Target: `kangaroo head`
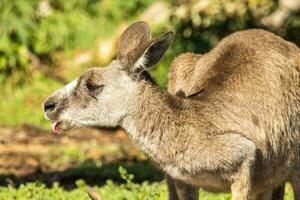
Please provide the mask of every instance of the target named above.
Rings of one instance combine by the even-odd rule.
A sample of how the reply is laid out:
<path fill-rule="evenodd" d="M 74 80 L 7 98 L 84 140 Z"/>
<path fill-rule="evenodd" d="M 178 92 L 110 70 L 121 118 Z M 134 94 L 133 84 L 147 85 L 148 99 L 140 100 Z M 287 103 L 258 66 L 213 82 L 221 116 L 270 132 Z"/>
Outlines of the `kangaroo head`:
<path fill-rule="evenodd" d="M 154 65 L 158 63 L 170 45 L 173 37 L 173 32 L 168 32 L 161 37 L 155 40 L 151 40 L 148 25 L 144 22 L 136 22 L 124 31 L 119 40 L 117 59 L 104 68 L 91 68 L 82 73 L 80 76 L 70 83 L 58 90 L 48 97 L 44 104 L 45 117 L 52 121 L 52 130 L 57 133 L 84 126 L 88 126 L 111 127 L 118 126 L 120 122 L 129 112 L 128 107 L 141 79 L 145 76 L 146 71 L 151 69 Z"/>

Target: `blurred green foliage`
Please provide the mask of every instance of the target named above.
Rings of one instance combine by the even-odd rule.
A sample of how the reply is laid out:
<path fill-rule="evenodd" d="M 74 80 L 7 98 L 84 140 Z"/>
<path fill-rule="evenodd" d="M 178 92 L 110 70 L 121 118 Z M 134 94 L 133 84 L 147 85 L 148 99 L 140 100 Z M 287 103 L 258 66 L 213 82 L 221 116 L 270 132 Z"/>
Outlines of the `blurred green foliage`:
<path fill-rule="evenodd" d="M 300 14 L 299 12 L 289 17 L 287 21 L 280 29 L 272 30 L 272 27 L 267 27 L 263 26 L 261 20 L 265 17 L 270 15 L 273 11 L 277 9 L 278 5 L 277 1 L 269 0 L 234 0 L 236 1 L 228 0 L 202 0 L 200 1 L 196 1 L 192 5 L 180 6 L 176 9 L 172 21 L 172 25 L 176 28 L 177 36 L 175 46 L 177 53 L 187 51 L 199 53 L 203 53 L 208 51 L 218 43 L 221 39 L 234 32 L 252 28 L 263 28 L 272 31 L 290 41 L 300 45 Z M 182 14 L 179 12 L 187 12 Z M 172 6 L 176 6 L 176 2 L 175 4 Z"/>
<path fill-rule="evenodd" d="M 111 0 L 44 0 L 13 0 L 1 0 L 0 7 L 0 82 L 3 82 L 5 78 L 15 72 L 23 72 L 18 78 L 22 79 L 30 66 L 30 59 L 34 56 L 44 59 L 51 59 L 51 54 L 56 51 L 69 51 L 76 48 L 92 48 L 97 38 L 104 34 L 112 33 L 116 25 L 123 20 L 128 20 L 138 14 L 140 9 L 147 7 L 153 0 L 126 1 L 120 0 L 109 1 Z"/>
<path fill-rule="evenodd" d="M 58 51 L 62 51 L 67 53 L 77 49 L 93 49 L 97 40 L 101 37 L 110 36 L 116 34 L 116 27 L 122 23 L 134 21 L 141 13 L 155 1 L 153 0 L 113 0 L 70 0 L 66 1 L 62 0 L 33 0 L 29 1 L 21 0 L 1 0 L 0 7 L 0 83 L 12 74 L 16 74 L 14 78 L 18 80 L 17 82 L 23 81 L 30 70 L 32 59 L 37 58 L 51 63 L 52 59 L 52 54 Z M 170 4 L 172 12 L 168 25 L 176 30 L 176 39 L 172 47 L 172 51 L 168 53 L 167 58 L 161 66 L 169 65 L 173 57 L 179 53 L 186 51 L 198 52 L 202 53 L 208 50 L 224 37 L 229 34 L 236 31 L 260 26 L 259 20 L 263 17 L 268 15 L 278 7 L 277 2 L 272 0 L 220 0 L 210 0 L 192 1 L 192 3 L 185 3 L 185 1 L 173 0 L 165 1 Z M 280 31 L 283 37 L 300 45 L 299 33 L 300 35 L 300 15 L 297 14 L 290 17 L 284 28 L 284 32 Z M 163 69 L 160 67 L 153 73 L 160 85 L 166 85 L 166 78 L 167 68 Z M 53 67 L 53 65 L 48 65 L 48 67 Z"/>
<path fill-rule="evenodd" d="M 32 79 L 32 83 L 24 85 L 20 87 L 16 87 L 11 84 L 0 85 L 0 110 L 3 112 L 0 112 L 0 125 L 20 125 L 24 123 L 28 123 L 35 124 L 41 126 L 49 127 L 49 123 L 44 118 L 42 110 L 42 103 L 47 96 L 49 92 L 49 90 L 53 91 L 58 88 L 62 86 L 62 84 L 49 78 L 44 75 L 40 73 L 35 73 Z"/>

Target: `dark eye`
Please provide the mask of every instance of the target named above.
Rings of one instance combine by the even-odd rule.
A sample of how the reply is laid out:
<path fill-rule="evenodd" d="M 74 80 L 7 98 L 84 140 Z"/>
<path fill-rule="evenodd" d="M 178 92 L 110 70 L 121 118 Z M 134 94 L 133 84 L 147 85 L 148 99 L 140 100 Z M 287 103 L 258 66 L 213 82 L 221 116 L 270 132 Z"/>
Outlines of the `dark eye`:
<path fill-rule="evenodd" d="M 101 91 L 104 85 L 97 85 L 89 81 L 87 81 L 86 84 L 86 88 L 90 91 L 92 92 L 97 91 L 101 89 Z"/>

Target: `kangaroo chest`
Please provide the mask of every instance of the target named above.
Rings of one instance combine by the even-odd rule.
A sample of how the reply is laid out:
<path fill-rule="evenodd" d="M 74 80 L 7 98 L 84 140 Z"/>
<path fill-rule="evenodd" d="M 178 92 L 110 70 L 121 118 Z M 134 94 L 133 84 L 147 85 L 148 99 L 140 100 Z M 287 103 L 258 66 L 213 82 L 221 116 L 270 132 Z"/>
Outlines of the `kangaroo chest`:
<path fill-rule="evenodd" d="M 164 171 L 175 180 L 179 180 L 186 183 L 197 186 L 207 191 L 216 192 L 229 192 L 230 190 L 230 183 L 225 179 L 227 178 L 218 174 L 207 173 L 195 174 L 190 174 L 182 171 L 182 170 L 175 166 L 169 165 L 164 166 Z"/>

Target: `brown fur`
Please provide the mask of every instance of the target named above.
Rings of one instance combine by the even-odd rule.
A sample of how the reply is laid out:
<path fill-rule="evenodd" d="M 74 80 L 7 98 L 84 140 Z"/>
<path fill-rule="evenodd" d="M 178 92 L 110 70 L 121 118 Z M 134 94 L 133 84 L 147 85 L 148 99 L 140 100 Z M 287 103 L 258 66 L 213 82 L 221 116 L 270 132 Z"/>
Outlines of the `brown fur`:
<path fill-rule="evenodd" d="M 85 126 L 120 126 L 126 129 L 134 142 L 167 174 L 173 179 L 191 186 L 217 192 L 231 191 L 233 200 L 255 199 L 258 195 L 275 187 L 286 181 L 291 181 L 294 188 L 296 200 L 299 200 L 300 132 L 299 122 L 300 118 L 299 61 L 300 50 L 295 46 L 268 32 L 260 30 L 249 30 L 232 34 L 219 43 L 212 51 L 204 55 L 208 62 L 214 75 L 207 79 L 207 84 L 203 93 L 197 100 L 186 99 L 173 96 L 164 91 L 147 78 L 145 70 L 149 69 L 158 62 L 170 44 L 172 34 L 168 34 L 149 44 L 140 58 L 133 64 L 128 64 L 133 56 L 123 52 L 109 67 L 101 69 L 93 68 L 82 74 L 83 81 L 76 80 L 69 85 L 57 91 L 46 101 L 45 105 L 55 104 L 55 106 L 46 106 L 46 116 L 53 121 L 58 122 L 61 130 Z M 128 28 L 121 38 L 148 38 L 145 36 L 133 36 L 148 33 L 148 27 L 144 24 L 137 23 Z M 90 70 L 99 77 L 92 87 L 88 87 Z M 141 41 L 135 41 L 132 49 L 139 48 Z M 100 85 L 104 86 L 100 91 L 88 88 L 96 88 Z M 82 91 L 79 95 L 73 95 L 76 89 Z M 182 196 L 183 199 L 194 198 L 189 196 Z M 63 105 L 59 102 L 68 102 Z"/>
<path fill-rule="evenodd" d="M 207 82 L 215 76 L 216 76 L 216 73 L 212 73 L 212 66 L 206 57 L 199 54 L 189 53 L 183 53 L 175 58 L 172 63 L 169 70 L 168 92 L 172 95 L 176 95 L 180 97 L 186 97 L 196 99 L 200 97 L 207 86 Z M 181 182 L 173 179 L 171 177 L 167 177 L 167 180 L 169 192 L 171 194 L 170 199 L 198 199 L 198 189 L 186 183 Z M 257 196 L 256 200 L 283 200 L 284 194 L 285 183 L 281 183 L 283 184 L 272 191 L 263 192 L 263 193 Z M 259 124 L 258 119 L 254 117 L 253 120 L 254 124 Z"/>

